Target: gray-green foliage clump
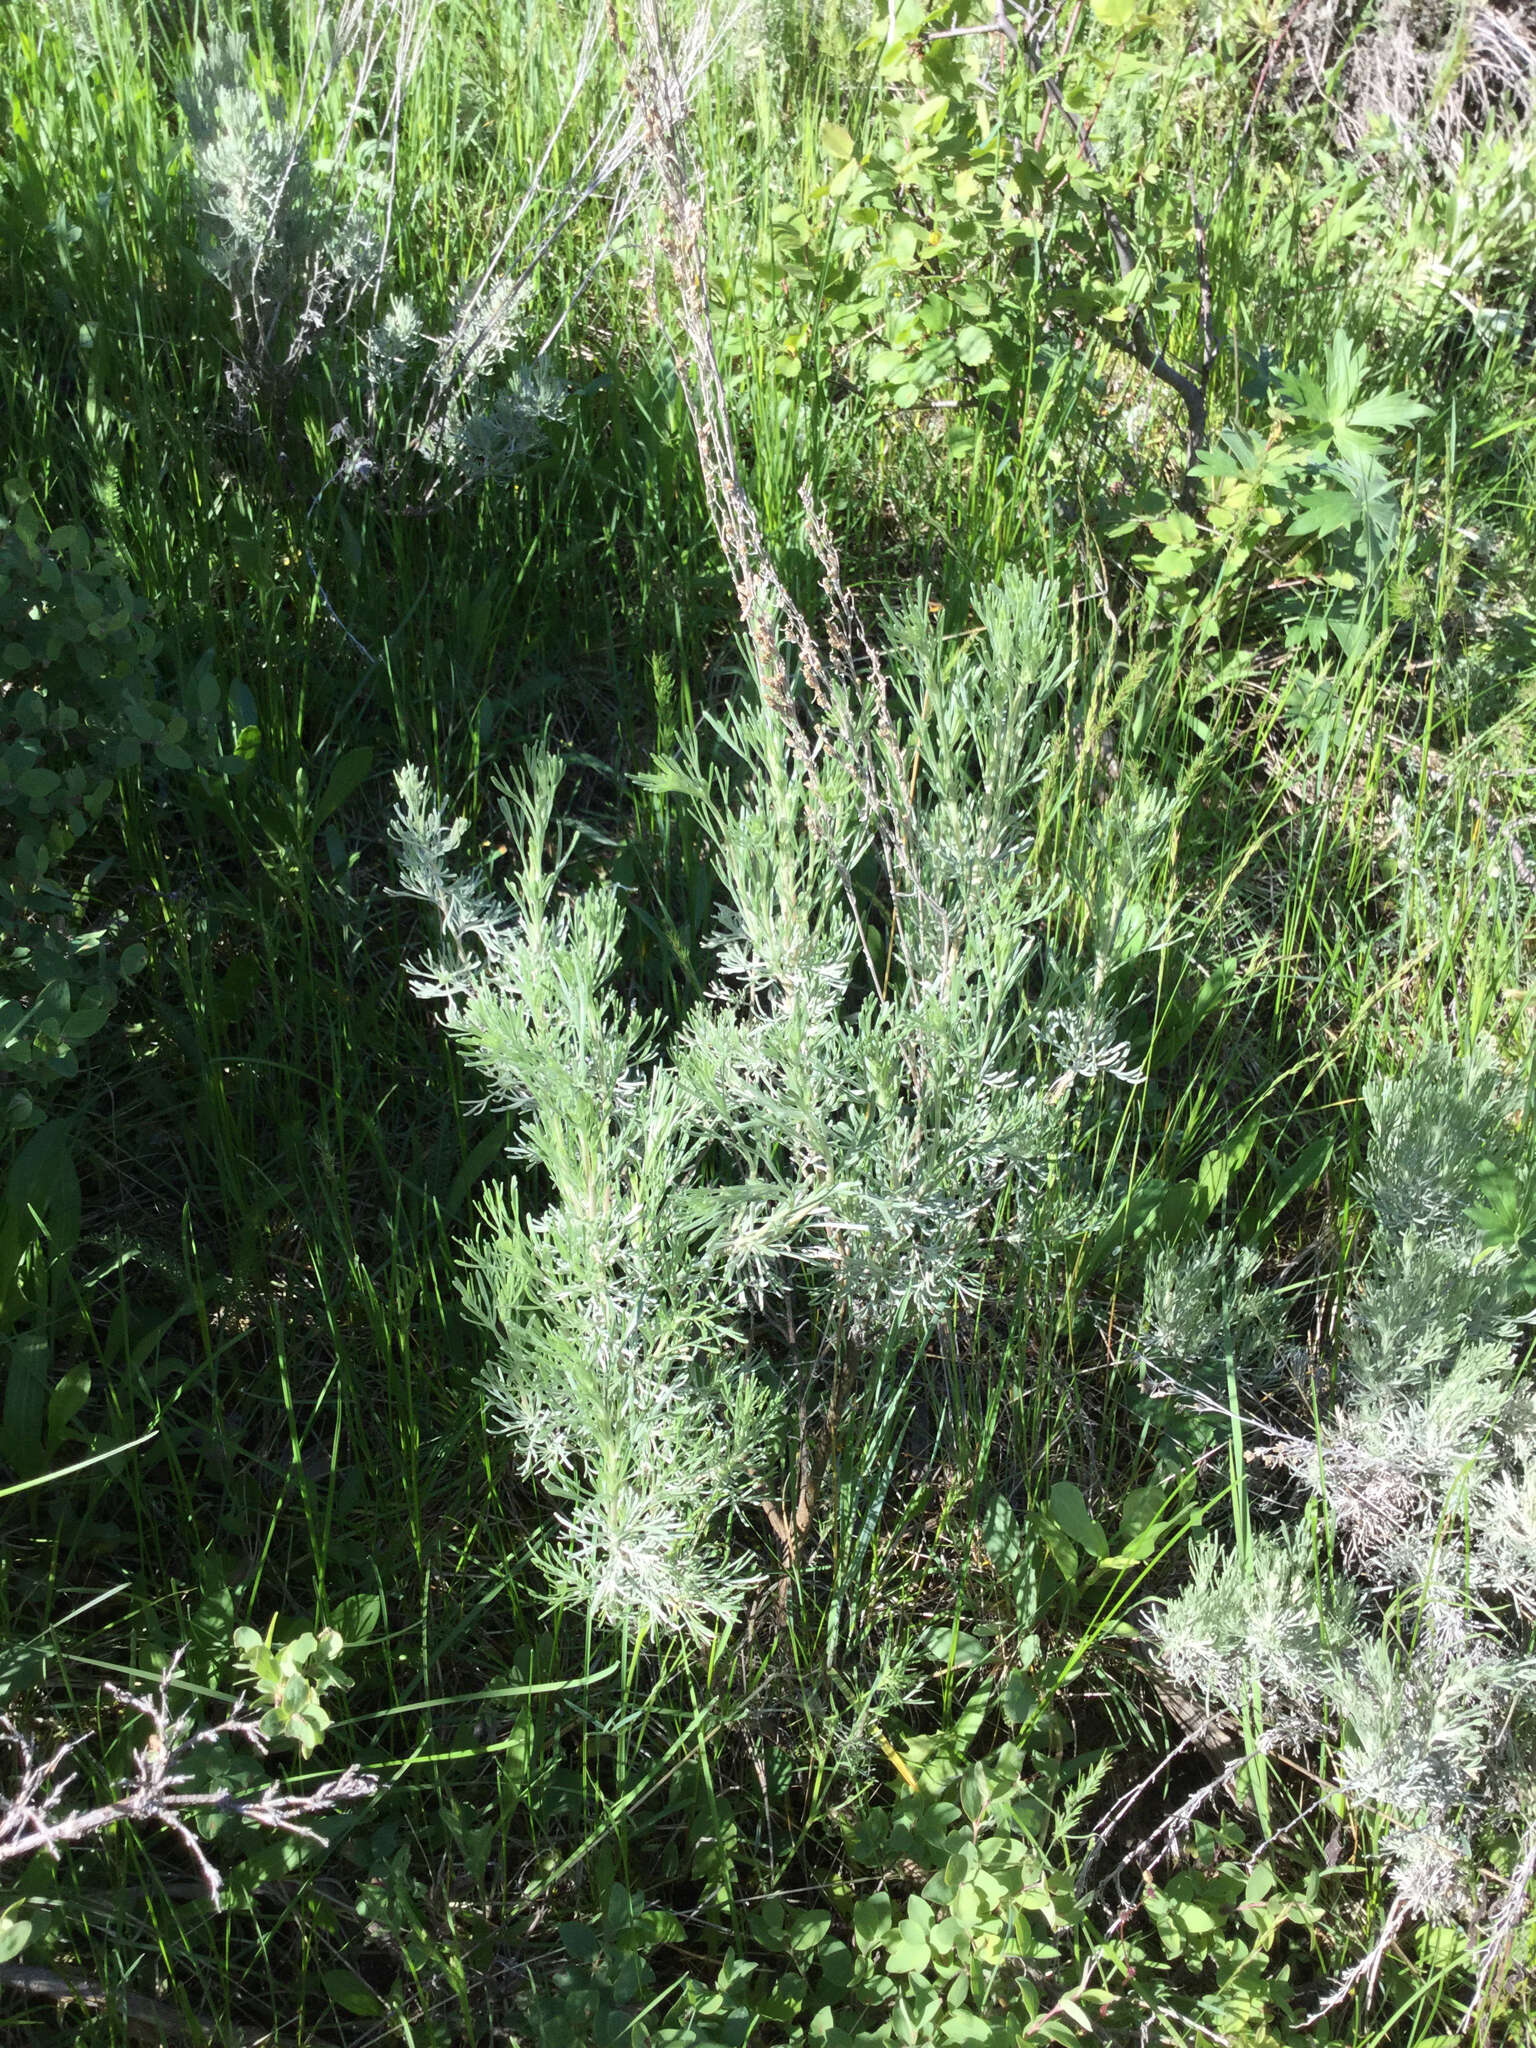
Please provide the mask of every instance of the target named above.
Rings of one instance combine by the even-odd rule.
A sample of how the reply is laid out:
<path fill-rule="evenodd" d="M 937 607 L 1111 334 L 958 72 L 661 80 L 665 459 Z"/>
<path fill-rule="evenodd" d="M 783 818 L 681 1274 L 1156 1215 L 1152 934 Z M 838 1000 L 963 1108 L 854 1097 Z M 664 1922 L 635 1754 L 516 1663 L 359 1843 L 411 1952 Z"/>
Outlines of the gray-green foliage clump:
<path fill-rule="evenodd" d="M 395 829 L 404 888 L 438 911 L 444 943 L 412 977 L 487 1082 L 490 1100 L 519 1117 L 515 1160 L 545 1176 L 549 1202 L 530 1218 L 510 1188 L 486 1201 L 465 1293 L 497 1345 L 486 1383 L 491 1406 L 562 1513 L 543 1560 L 554 1588 L 611 1623 L 701 1629 L 734 1610 L 746 1582 L 720 1539 L 722 1514 L 760 1500 L 776 1448 L 780 1369 L 794 1351 L 851 1359 L 913 1339 L 977 1293 L 1004 1241 L 1052 1243 L 1073 1213 L 1063 1151 L 1075 1093 L 1134 1073 L 1113 1029 L 1112 978 L 1160 940 L 1152 920 L 1128 915 L 1145 869 L 1086 903 L 1086 963 L 1053 956 L 1030 860 L 1036 775 L 1070 670 L 1051 590 L 1017 575 L 980 600 L 980 642 L 957 658 L 917 603 L 893 622 L 892 678 L 863 707 L 827 701 L 813 745 L 788 727 L 768 696 L 719 720 L 711 761 L 694 746 L 648 779 L 689 806 L 710 851 L 720 891 L 712 984 L 669 1039 L 616 986 L 623 904 L 610 886 L 560 887 L 573 842 L 556 827 L 557 764 L 536 753 L 503 806 L 519 866 L 506 895 L 453 866 L 466 827 L 447 823 L 415 770 L 402 773 Z M 1145 857 L 1150 807 L 1120 798 Z M 1063 1038 L 1077 1049 L 1066 1072 L 1048 1048 Z M 778 1328 L 777 1365 L 766 1357 L 764 1331 Z"/>
<path fill-rule="evenodd" d="M 1235 1370 L 1260 1365 L 1273 1355 L 1281 1340 L 1282 1324 L 1276 1304 L 1252 1284 L 1262 1261 L 1251 1247 L 1235 1247 L 1224 1237 L 1192 1252 L 1160 1249 L 1149 1261 L 1136 1341 L 1136 1357 L 1144 1373 L 1176 1385 L 1223 1378 L 1229 1361 Z"/>
<path fill-rule="evenodd" d="M 1491 1953 L 1518 1923 L 1536 1862 L 1536 1724 L 1529 1705 L 1536 1664 L 1536 1411 L 1520 1370 L 1518 1225 L 1536 1165 L 1513 1091 L 1486 1051 L 1463 1060 L 1434 1049 L 1366 1090 L 1374 1136 L 1358 1192 L 1377 1220 L 1370 1259 L 1349 1311 L 1347 1364 L 1340 1401 L 1309 1436 L 1280 1437 L 1272 1455 L 1309 1489 L 1315 1505 L 1303 1519 L 1228 1550 L 1212 1540 L 1196 1553 L 1190 1584 L 1151 1623 L 1161 1659 L 1177 1683 L 1241 1710 L 1261 1696 L 1278 1738 L 1330 1738 L 1337 1786 L 1376 1815 L 1396 1895 L 1393 1911 L 1441 1921 L 1492 1913 Z M 1207 1279 L 1198 1259 L 1190 1270 L 1199 1294 Z"/>
<path fill-rule="evenodd" d="M 355 346 L 362 373 L 363 423 L 336 422 L 331 439 L 347 443 L 340 474 L 350 483 L 368 481 L 410 449 L 458 487 L 508 479 L 545 443 L 548 427 L 564 413 L 565 386 L 541 358 L 528 361 L 520 316 L 526 291 L 519 281 L 487 275 L 461 293 L 442 336 L 433 337 L 410 295 L 383 289 L 391 268 L 389 230 L 394 214 L 390 175 L 362 169 L 364 155 L 380 156 L 354 134 L 370 70 L 380 59 L 386 8 L 350 10 L 342 33 L 314 51 L 295 110 L 266 82 L 244 36 L 221 29 L 200 46 L 179 91 L 206 267 L 228 289 L 240 347 L 230 380 L 242 399 L 281 384 L 317 350 Z M 350 65 L 355 69 L 350 112 L 327 160 L 315 150 L 325 92 Z M 407 8 L 394 28 L 400 45 L 389 117 L 397 121 L 404 78 L 419 52 L 422 23 Z"/>
<path fill-rule="evenodd" d="M 250 368 L 263 374 L 293 366 L 310 352 L 327 319 L 343 314 L 377 274 L 383 255 L 378 230 L 364 206 L 344 195 L 337 181 L 317 169 L 304 127 L 289 120 L 278 96 L 255 81 L 249 46 L 237 31 L 223 28 L 202 45 L 178 95 L 190 149 L 206 264 L 229 290 Z"/>

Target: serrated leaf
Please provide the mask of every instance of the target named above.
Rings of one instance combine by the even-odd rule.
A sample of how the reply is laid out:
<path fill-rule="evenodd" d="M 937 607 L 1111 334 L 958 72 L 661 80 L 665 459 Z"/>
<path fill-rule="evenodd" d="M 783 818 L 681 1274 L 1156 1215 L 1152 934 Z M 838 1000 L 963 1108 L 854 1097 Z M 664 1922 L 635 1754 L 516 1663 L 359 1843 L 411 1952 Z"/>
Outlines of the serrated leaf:
<path fill-rule="evenodd" d="M 1352 410 L 1363 379 L 1366 360 L 1364 350 L 1355 347 L 1345 332 L 1337 331 L 1329 347 L 1326 368 L 1326 396 L 1324 401 L 1328 414 L 1334 419 L 1345 419 Z"/>
<path fill-rule="evenodd" d="M 1301 511 L 1288 528 L 1289 537 L 1300 538 L 1313 534 L 1323 537 L 1358 524 L 1361 516 L 1359 501 L 1353 496 L 1334 490 L 1320 490 L 1309 493 L 1303 500 Z"/>
<path fill-rule="evenodd" d="M 993 342 L 986 330 L 974 323 L 961 328 L 956 337 L 956 350 L 961 362 L 974 368 L 989 360 L 993 353 Z"/>
<path fill-rule="evenodd" d="M 1431 408 L 1402 393 L 1380 393 L 1351 409 L 1348 423 L 1352 428 L 1394 430 L 1408 426 L 1429 415 Z"/>

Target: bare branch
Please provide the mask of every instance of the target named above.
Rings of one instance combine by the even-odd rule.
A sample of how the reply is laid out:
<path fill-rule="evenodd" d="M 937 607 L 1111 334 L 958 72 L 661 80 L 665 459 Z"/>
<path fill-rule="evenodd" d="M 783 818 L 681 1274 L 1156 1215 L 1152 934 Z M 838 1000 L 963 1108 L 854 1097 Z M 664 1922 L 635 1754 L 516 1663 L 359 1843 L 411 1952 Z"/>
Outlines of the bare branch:
<path fill-rule="evenodd" d="M 114 1798 L 91 1808 L 70 1808 L 64 1801 L 75 1775 L 62 1775 L 64 1765 L 86 1738 L 76 1737 L 40 1759 L 26 1733 L 8 1717 L 0 1717 L 0 1736 L 11 1745 L 19 1761 L 19 1781 L 0 1812 L 0 1865 L 42 1852 L 57 1860 L 61 1851 L 124 1822 L 163 1824 L 180 1839 L 193 1860 L 211 1903 L 218 1904 L 222 1881 L 186 1817 L 213 1812 L 320 1843 L 324 1838 L 305 1822 L 346 1802 L 371 1796 L 376 1781 L 353 1766 L 309 1793 L 288 1793 L 272 1782 L 257 1796 L 243 1796 L 227 1789 L 195 1790 L 187 1764 L 193 1753 L 223 1739 L 239 1739 L 261 1757 L 269 1752 L 255 1712 L 239 1701 L 229 1717 L 215 1725 L 196 1727 L 188 1714 L 173 1712 L 169 1698 L 182 1657 L 179 1652 L 165 1671 L 155 1695 L 135 1695 L 105 1688 L 117 1704 L 149 1721 L 149 1734 L 133 1755 L 131 1782 Z"/>

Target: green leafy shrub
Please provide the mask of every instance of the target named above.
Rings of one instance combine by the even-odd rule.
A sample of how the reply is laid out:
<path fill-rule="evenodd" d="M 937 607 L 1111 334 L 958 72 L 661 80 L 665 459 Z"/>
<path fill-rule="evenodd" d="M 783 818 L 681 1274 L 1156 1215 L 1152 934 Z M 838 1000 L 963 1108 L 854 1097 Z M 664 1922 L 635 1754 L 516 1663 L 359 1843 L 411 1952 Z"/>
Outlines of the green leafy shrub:
<path fill-rule="evenodd" d="M 105 1023 L 120 983 L 144 964 L 144 948 L 128 939 L 123 912 L 104 909 L 98 888 L 110 863 L 110 849 L 97 829 L 111 813 L 126 779 L 153 768 L 184 779 L 223 766 L 217 735 L 220 689 L 204 667 L 175 692 L 168 688 L 157 664 L 159 643 L 120 566 L 75 525 L 49 531 L 35 510 L 23 501 L 0 529 L 0 1071 L 16 1082 L 5 1113 L 13 1130 L 42 1122 L 44 1093 L 77 1070 L 79 1047 Z"/>
<path fill-rule="evenodd" d="M 290 1741 L 307 1761 L 323 1735 L 329 1718 L 313 1704 L 315 1691 L 346 1682 L 334 1668 L 343 1643 L 334 1630 L 304 1635 L 273 1653 L 251 1630 L 239 1630 L 235 1640 L 247 1672 L 274 1703 L 259 1720 L 251 1700 L 238 1696 L 221 1715 L 181 1704 L 183 1649 L 166 1660 L 155 1689 L 135 1694 L 109 1684 L 97 1705 L 138 1726 L 136 1743 L 115 1739 L 82 1715 L 78 1699 L 18 1714 L 11 1698 L 26 1652 L 8 1643 L 0 1716 L 0 1873 L 18 1863 L 23 1890 L 0 1893 L 0 1960 L 9 1961 L 31 1945 L 34 1961 L 67 1959 L 70 1923 L 77 1919 L 100 1858 L 124 1825 L 167 1836 L 187 1853 L 208 1906 L 251 1905 L 251 1875 L 277 1850 L 278 1868 L 293 1869 L 295 1844 L 327 1845 L 313 1822 L 375 1793 L 375 1780 L 352 1765 L 318 1786 L 307 1772 L 303 1789 L 290 1789 L 267 1768 L 272 1741 Z M 151 2024 L 176 2026 L 174 2011 L 142 2000 Z M 222 1871 L 214 1856 L 235 1866 Z"/>
<path fill-rule="evenodd" d="M 248 1626 L 235 1631 L 234 1642 L 240 1668 L 255 1684 L 259 1697 L 267 1702 L 258 1726 L 264 1740 L 292 1743 L 306 1760 L 323 1739 L 332 1718 L 320 1700 L 323 1693 L 352 1683 L 340 1670 L 339 1661 L 344 1645 L 340 1632 L 331 1628 L 303 1632 L 286 1643 L 277 1644 Z"/>
<path fill-rule="evenodd" d="M 681 1922 L 615 1886 L 601 1923 L 562 1926 L 561 1941 L 577 1968 L 559 1992 L 535 2003 L 532 2014 L 541 2048 L 561 2048 L 595 2038 L 689 2048 L 745 2037 L 747 2027 L 768 2025 L 784 2044 L 821 2043 L 827 2048 L 885 2048 L 913 2042 L 1002 2044 L 1032 2021 L 1045 2042 L 1078 2038 L 1072 2023 L 1045 2016 L 1040 1982 L 1054 1977 L 1081 1912 L 1046 1809 L 1029 1787 L 1026 1752 L 1012 1745 L 983 1760 L 966 1764 L 945 1748 L 892 1806 L 870 1805 L 851 1832 L 848 1854 L 860 1877 L 845 1889 L 842 1912 L 769 1898 L 747 1916 L 746 1939 L 727 1953 L 713 1982 L 689 1976 L 668 1985 L 658 2013 L 632 2032 L 630 2011 L 657 1985 L 652 1953 L 684 1938 Z M 1095 1987 L 1086 2003 L 1102 2006 L 1104 1994 Z"/>
<path fill-rule="evenodd" d="M 574 846 L 553 822 L 560 768 L 539 753 L 503 805 L 518 868 L 509 899 L 452 866 L 467 827 L 447 824 L 416 771 L 402 773 L 395 828 L 404 889 L 436 910 L 445 943 L 412 984 L 444 1007 L 447 1027 L 520 1127 L 513 1157 L 550 1190 L 544 1211 L 528 1218 L 512 1189 L 487 1199 L 464 1292 L 497 1346 L 486 1384 L 493 1413 L 563 1509 L 541 1561 L 553 1587 L 613 1624 L 700 1627 L 736 1608 L 745 1578 L 709 1532 L 762 1497 L 776 1450 L 779 1395 L 823 1358 L 841 1371 L 917 1339 L 975 1296 L 998 1255 L 1051 1250 L 1092 1214 L 1067 1140 L 1103 1088 L 1137 1080 L 1116 1007 L 1167 929 L 1147 890 L 1174 816 L 1168 799 L 1122 786 L 1101 810 L 1094 835 L 1103 857 L 1075 904 L 1076 949 L 1046 943 L 1051 898 L 1032 877 L 1033 789 L 1069 683 L 1069 654 L 1050 587 L 1016 574 L 979 599 L 980 638 L 957 657 L 919 600 L 893 621 L 888 698 L 876 682 L 867 706 L 828 703 L 817 747 L 788 744 L 782 716 L 765 701 L 721 718 L 710 764 L 695 745 L 646 779 L 688 806 L 719 881 L 714 983 L 669 1041 L 614 986 L 624 908 L 611 886 L 559 887 Z"/>
<path fill-rule="evenodd" d="M 561 1959 L 537 1971 L 524 2011 L 537 2048 L 573 2048 L 596 2039 L 636 2048 L 716 2048 L 761 2037 L 792 2048 L 1008 2048 L 1023 2041 L 1142 2040 L 1172 2047 L 1210 2032 L 1262 2048 L 1293 2040 L 1301 2009 L 1294 1978 L 1321 1917 L 1314 1884 L 1289 1888 L 1269 1859 L 1245 1860 L 1240 1826 L 1193 1823 L 1187 1860 L 1142 1891 L 1146 1917 L 1131 1933 L 1103 1925 L 1083 1877 L 1088 1811 L 1105 1778 L 1108 1758 L 1063 1759 L 1025 1725 L 996 1749 L 978 1742 L 989 1704 L 977 1698 L 947 1734 L 914 1739 L 897 1758 L 904 1782 L 894 1795 L 861 1800 L 842 1827 L 838 1871 L 813 1890 L 763 1898 L 740 1910 L 731 1931 L 693 1924 L 615 1883 L 601 1913 L 560 1926 Z"/>
<path fill-rule="evenodd" d="M 1275 613 L 1289 644 L 1321 648 L 1331 635 L 1349 653 L 1362 647 L 1402 528 L 1405 491 L 1385 462 L 1387 437 L 1426 417 L 1428 408 L 1402 392 L 1366 393 L 1367 354 L 1342 333 L 1336 335 L 1321 370 L 1268 371 L 1250 388 L 1249 397 L 1266 415 L 1262 426 L 1228 426 L 1195 459 L 1191 472 L 1206 488 L 1198 513 L 1169 503 L 1116 530 L 1123 535 L 1144 528 L 1160 548 L 1132 556 L 1154 586 L 1174 590 L 1213 570 L 1229 588 L 1212 607 L 1212 618 L 1236 603 L 1247 603 L 1255 571 L 1285 593 Z"/>
<path fill-rule="evenodd" d="M 775 330 L 778 375 L 798 378 L 818 334 L 835 349 L 838 369 L 901 409 L 957 391 L 972 401 L 1009 400 L 1073 356 L 1086 327 L 1151 367 L 1204 416 L 1201 371 L 1172 363 L 1152 337 L 1149 315 L 1163 328 L 1194 307 L 1193 280 L 1159 275 L 1158 258 L 1192 255 L 1191 224 L 1181 196 L 1097 151 L 1055 85 L 1037 80 L 1066 54 L 1041 50 L 1029 20 L 1009 26 L 1010 54 L 998 62 L 995 8 L 983 0 L 935 10 L 908 0 L 878 15 L 864 46 L 877 70 L 860 136 L 836 121 L 820 130 L 826 173 L 801 203 L 776 205 L 744 314 Z M 1075 106 L 1109 89 L 1111 68 L 1086 36 L 1072 53 Z M 1121 47 L 1112 71 L 1121 90 L 1164 77 L 1160 56 Z M 1126 224 L 1138 215 L 1159 256 L 1135 262 Z"/>

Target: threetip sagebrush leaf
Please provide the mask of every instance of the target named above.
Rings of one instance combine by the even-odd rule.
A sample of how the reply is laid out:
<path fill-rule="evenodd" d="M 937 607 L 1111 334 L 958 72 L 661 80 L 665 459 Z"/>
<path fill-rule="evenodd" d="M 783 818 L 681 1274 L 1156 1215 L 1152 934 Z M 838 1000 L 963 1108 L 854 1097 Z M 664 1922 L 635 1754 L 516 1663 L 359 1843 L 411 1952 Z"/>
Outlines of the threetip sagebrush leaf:
<path fill-rule="evenodd" d="M 1516 1123 L 1519 1096 L 1486 1046 L 1465 1057 L 1435 1045 L 1365 1087 L 1374 1133 L 1355 1191 L 1376 1218 L 1368 1258 L 1341 1321 L 1345 1341 L 1325 1370 L 1297 1344 L 1239 1348 L 1219 1247 L 1150 1272 L 1138 1349 L 1175 1375 L 1179 1358 L 1214 1344 L 1226 1353 L 1232 1391 L 1283 1395 L 1257 1422 L 1268 1459 L 1316 1498 L 1308 1515 L 1244 1529 L 1243 1541 L 1197 1543 L 1185 1589 L 1144 1617 L 1162 1665 L 1177 1685 L 1244 1718 L 1261 1702 L 1267 1722 L 1290 1744 L 1322 1745 L 1334 1792 L 1373 1814 L 1397 1913 L 1460 1924 L 1513 1907 L 1485 1859 L 1513 1817 L 1522 1855 L 1536 1855 L 1536 1826 L 1523 1790 L 1536 1763 L 1530 1727 L 1509 1706 L 1530 1681 L 1530 1616 L 1536 1607 L 1536 1456 L 1512 1303 L 1521 1270 L 1508 1242 L 1489 1243 L 1484 1228 L 1509 1212 L 1485 1199 L 1490 1186 L 1509 1194 L 1533 1172 L 1528 1123 Z M 1262 1214 L 1270 1229 L 1283 1185 Z M 1293 1375 L 1288 1398 L 1278 1367 Z"/>
<path fill-rule="evenodd" d="M 919 594 L 887 621 L 888 710 L 875 726 L 829 677 L 816 752 L 785 744 L 784 710 L 766 694 L 719 716 L 708 770 L 694 741 L 646 774 L 644 787 L 683 806 L 713 871 L 712 971 L 702 994 L 671 1028 L 636 1005 L 620 969 L 627 906 L 606 876 L 577 872 L 578 835 L 556 809 L 562 765 L 536 749 L 509 791 L 510 888 L 460 864 L 468 829 L 430 801 L 422 775 L 404 770 L 394 828 L 403 887 L 435 912 L 439 945 L 411 974 L 513 1122 L 512 1158 L 537 1170 L 533 1214 L 515 1183 L 483 1194 L 463 1288 L 471 1314 L 492 1340 L 483 1382 L 488 1412 L 556 1508 L 534 1551 L 555 1602 L 581 1603 L 603 1625 L 708 1635 L 738 1612 L 757 1575 L 728 1545 L 729 1524 L 775 1496 L 786 1388 L 802 1368 L 752 1334 L 765 1305 L 835 1329 L 849 1363 L 906 1352 L 978 1298 L 987 1267 L 1013 1243 L 1050 1245 L 1065 1226 L 1068 1107 L 1142 1081 L 1103 983 L 1123 984 L 1169 942 L 1170 913 L 1147 875 L 1170 841 L 1175 800 L 1150 785 L 1122 791 L 1095 813 L 1093 836 L 1106 857 L 1081 878 L 1089 959 L 1054 958 L 1037 1018 L 1036 968 L 1054 896 L 1031 872 L 1035 786 L 1070 676 L 1070 651 L 1054 591 L 1013 571 L 975 599 L 980 633 L 958 646 Z M 940 1629 L 920 1651 L 946 1663 L 985 1660 L 986 1647 Z M 1015 1569 L 1018 1602 L 1032 1613 L 1035 1595 Z"/>

